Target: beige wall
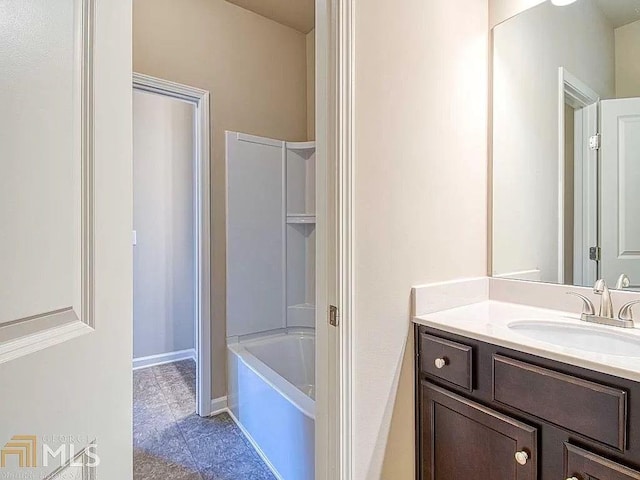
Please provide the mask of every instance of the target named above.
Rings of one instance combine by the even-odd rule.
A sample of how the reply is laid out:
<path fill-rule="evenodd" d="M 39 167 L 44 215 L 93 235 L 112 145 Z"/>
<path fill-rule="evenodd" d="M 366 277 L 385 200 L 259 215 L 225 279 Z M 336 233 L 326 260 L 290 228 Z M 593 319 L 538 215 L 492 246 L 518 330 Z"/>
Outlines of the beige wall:
<path fill-rule="evenodd" d="M 195 286 L 194 183 L 193 178 L 195 105 L 173 98 L 135 90 L 133 97 L 134 197 L 133 229 L 137 232 L 137 243 L 134 249 L 134 317 L 133 321 L 134 359 L 190 349 L 195 347 Z"/>
<path fill-rule="evenodd" d="M 640 57 L 640 21 L 638 21 L 619 28 L 615 30 L 616 60 L 616 98 L 636 97 L 640 97 L 640 63 L 638 60 Z"/>
<path fill-rule="evenodd" d="M 414 476 L 414 405 L 412 329 L 409 314 L 411 285 L 486 274 L 487 252 L 487 123 L 488 5 L 486 0 L 405 0 L 401 9 L 396 0 L 370 0 L 356 3 L 355 48 L 355 239 L 356 317 L 353 324 L 354 344 L 354 419 L 353 460 L 356 479 L 412 480 Z"/>
<path fill-rule="evenodd" d="M 213 397 L 226 395 L 225 354 L 226 345 L 225 330 L 225 169 L 224 130 L 233 130 L 294 141 L 307 140 L 306 103 L 306 39 L 304 34 L 221 0 L 133 0 L 133 63 L 135 71 L 203 88 L 211 92 L 212 148 L 212 251 L 213 383 Z"/>
<path fill-rule="evenodd" d="M 307 34 L 306 39 L 307 71 L 307 132 L 308 140 L 315 140 L 315 96 L 316 92 L 315 85 L 315 77 L 316 71 L 315 58 L 315 51 L 316 45 L 315 38 L 316 32 L 314 28 L 312 31 Z"/>

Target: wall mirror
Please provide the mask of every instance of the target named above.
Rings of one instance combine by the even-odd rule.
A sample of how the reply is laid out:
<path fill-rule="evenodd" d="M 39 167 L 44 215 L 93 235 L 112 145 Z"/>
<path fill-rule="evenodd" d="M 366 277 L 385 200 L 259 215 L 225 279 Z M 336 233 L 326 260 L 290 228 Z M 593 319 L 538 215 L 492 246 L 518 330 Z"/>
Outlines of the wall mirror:
<path fill-rule="evenodd" d="M 584 286 L 591 286 L 597 278 L 604 278 L 610 286 L 640 291 L 640 0 L 577 0 L 566 6 L 567 0 L 555 0 L 542 3 L 496 26 L 493 31 L 493 99 L 492 168 L 493 172 L 492 273 L 496 277 Z"/>

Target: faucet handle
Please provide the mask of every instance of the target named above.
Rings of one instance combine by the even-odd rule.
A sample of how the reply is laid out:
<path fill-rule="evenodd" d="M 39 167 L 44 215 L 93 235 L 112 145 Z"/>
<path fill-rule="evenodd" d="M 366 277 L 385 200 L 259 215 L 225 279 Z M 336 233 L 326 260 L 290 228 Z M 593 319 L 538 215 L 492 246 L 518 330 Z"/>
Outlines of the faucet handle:
<path fill-rule="evenodd" d="M 581 294 L 574 292 L 568 291 L 570 292 L 565 292 L 569 295 L 572 295 L 577 297 L 581 299 L 583 302 L 583 309 L 582 313 L 588 315 L 595 315 L 595 307 L 592 301 L 587 297 Z"/>
<path fill-rule="evenodd" d="M 630 287 L 630 281 L 629 277 L 625 274 L 624 273 L 619 276 L 619 277 L 616 283 L 616 287 L 614 287 L 618 290 L 622 290 Z"/>
<path fill-rule="evenodd" d="M 621 307 L 618 317 L 620 320 L 627 321 L 633 321 L 633 312 L 632 307 L 637 304 L 640 304 L 640 300 L 635 300 L 627 303 Z"/>
<path fill-rule="evenodd" d="M 603 294 L 606 288 L 607 289 L 608 288 L 605 280 L 603 279 L 598 279 L 594 284 L 593 290 L 595 294 Z"/>

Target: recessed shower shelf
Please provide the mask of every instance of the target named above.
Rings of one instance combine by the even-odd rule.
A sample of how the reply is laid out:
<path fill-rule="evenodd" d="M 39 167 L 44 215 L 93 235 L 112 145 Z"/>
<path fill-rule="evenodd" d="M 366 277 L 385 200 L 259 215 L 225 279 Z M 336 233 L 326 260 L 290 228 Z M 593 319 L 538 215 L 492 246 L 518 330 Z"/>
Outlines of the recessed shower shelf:
<path fill-rule="evenodd" d="M 302 303 L 304 304 L 292 305 L 288 306 L 288 309 L 309 310 L 315 310 L 316 306 L 312 304 L 308 303 Z"/>
<path fill-rule="evenodd" d="M 286 220 L 287 224 L 316 224 L 316 216 L 312 214 L 288 214 Z"/>
<path fill-rule="evenodd" d="M 307 142 L 286 142 L 286 148 L 290 150 L 315 150 L 316 146 L 316 142 L 314 141 L 311 141 Z"/>

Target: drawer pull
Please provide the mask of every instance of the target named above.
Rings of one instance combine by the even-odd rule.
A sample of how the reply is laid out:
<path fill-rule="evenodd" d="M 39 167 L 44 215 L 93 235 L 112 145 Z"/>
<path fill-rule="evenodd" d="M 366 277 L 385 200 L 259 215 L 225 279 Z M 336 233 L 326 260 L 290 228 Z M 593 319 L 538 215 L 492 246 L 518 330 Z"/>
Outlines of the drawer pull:
<path fill-rule="evenodd" d="M 436 368 L 440 369 L 444 368 L 447 364 L 447 360 L 444 358 L 437 358 L 434 363 Z"/>
<path fill-rule="evenodd" d="M 529 455 L 524 451 L 519 451 L 515 453 L 515 459 L 518 464 L 522 465 L 526 465 L 527 462 L 529 458 Z"/>
<path fill-rule="evenodd" d="M 420 333 L 419 348 L 418 353 L 420 357 L 419 365 L 420 373 L 438 379 L 445 381 L 472 392 L 473 372 L 473 348 L 469 346 L 424 333 Z"/>

